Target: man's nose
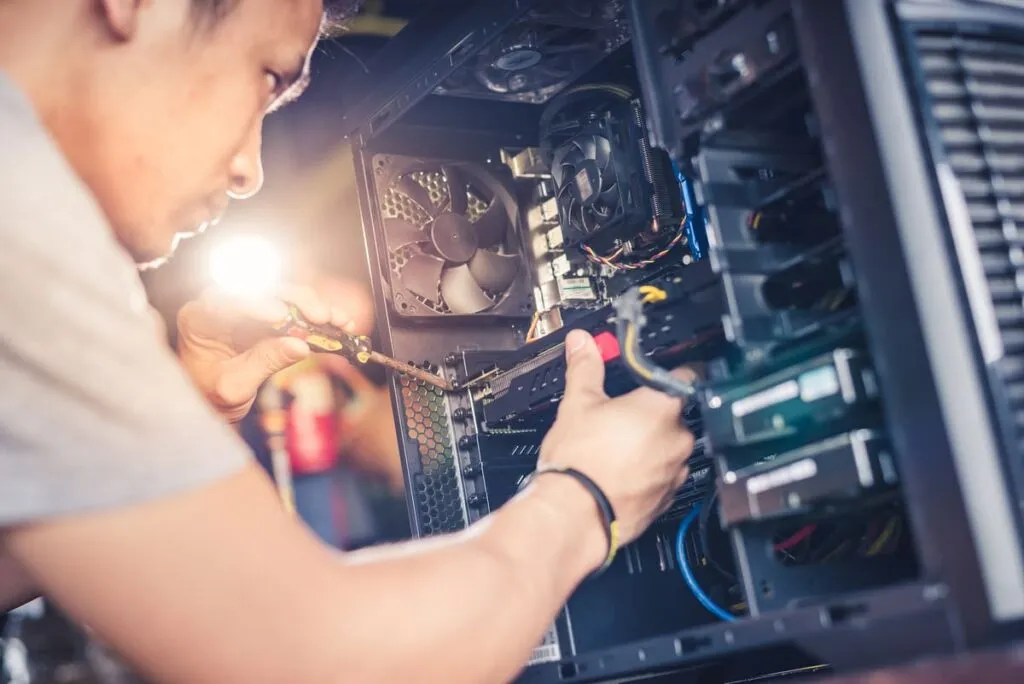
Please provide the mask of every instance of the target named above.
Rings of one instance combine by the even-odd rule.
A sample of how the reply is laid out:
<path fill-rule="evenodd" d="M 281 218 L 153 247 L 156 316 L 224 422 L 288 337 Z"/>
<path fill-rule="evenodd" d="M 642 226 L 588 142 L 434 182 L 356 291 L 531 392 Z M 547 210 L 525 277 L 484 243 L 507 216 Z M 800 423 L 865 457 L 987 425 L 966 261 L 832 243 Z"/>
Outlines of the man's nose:
<path fill-rule="evenodd" d="M 258 193 L 264 183 L 264 175 L 261 155 L 262 141 L 262 120 L 253 129 L 245 145 L 234 157 L 231 162 L 229 195 L 234 199 L 246 199 Z"/>

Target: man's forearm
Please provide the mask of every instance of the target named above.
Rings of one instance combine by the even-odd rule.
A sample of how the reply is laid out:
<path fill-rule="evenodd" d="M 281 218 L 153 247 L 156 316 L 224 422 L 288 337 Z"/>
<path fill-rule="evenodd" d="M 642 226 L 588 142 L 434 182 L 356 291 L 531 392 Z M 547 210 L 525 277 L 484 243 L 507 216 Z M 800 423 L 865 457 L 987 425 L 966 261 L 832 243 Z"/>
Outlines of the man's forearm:
<path fill-rule="evenodd" d="M 29 575 L 15 559 L 4 548 L 0 548 L 0 615 L 37 597 L 39 593 L 36 584 Z"/>
<path fill-rule="evenodd" d="M 9 541 L 17 558 L 73 617 L 88 624 L 154 680 L 194 684 L 220 682 L 334 684 L 338 681 L 484 683 L 508 681 L 522 665 L 578 581 L 600 563 L 606 547 L 595 504 L 585 490 L 569 478 L 551 475 L 540 478 L 531 488 L 469 531 L 443 539 L 412 542 L 365 554 L 337 557 L 285 515 L 264 475 L 253 468 L 193 492 L 131 508 L 63 518 L 55 522 L 19 528 Z M 152 535 L 152 529 L 174 530 L 171 536 Z"/>
<path fill-rule="evenodd" d="M 597 509 L 587 493 L 569 479 L 550 476 L 474 528 L 454 538 L 427 540 L 349 556 L 346 563 L 349 581 L 376 597 L 370 614 L 359 616 L 359 631 L 367 641 L 364 652 L 373 652 L 380 635 L 386 634 L 388 651 L 402 657 L 366 659 L 363 672 L 345 672 L 354 681 L 506 682 L 519 670 L 581 578 L 600 563 L 607 546 L 597 521 Z"/>

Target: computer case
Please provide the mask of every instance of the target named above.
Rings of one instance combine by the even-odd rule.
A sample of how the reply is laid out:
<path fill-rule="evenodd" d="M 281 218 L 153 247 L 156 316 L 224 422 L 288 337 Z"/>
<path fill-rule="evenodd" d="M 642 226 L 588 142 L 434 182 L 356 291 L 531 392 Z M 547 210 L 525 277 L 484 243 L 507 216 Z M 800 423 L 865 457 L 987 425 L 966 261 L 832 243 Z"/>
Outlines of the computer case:
<path fill-rule="evenodd" d="M 614 338 L 616 301 L 644 283 L 666 292 L 667 301 L 649 308 L 645 347 L 660 364 L 702 363 L 707 379 L 681 418 L 699 435 L 689 479 L 669 511 L 600 578 L 582 583 L 520 676 L 521 682 L 603 681 L 678 670 L 678 681 L 732 681 L 757 676 L 848 671 L 991 645 L 1020 635 L 1024 610 L 1021 497 L 1024 485 L 1024 277 L 1024 69 L 1024 10 L 1013 2 L 954 0 L 490 0 L 473 4 L 420 36 L 414 23 L 386 48 L 382 61 L 398 63 L 346 114 L 383 352 L 444 375 L 464 390 L 447 394 L 401 375 L 389 375 L 413 529 L 418 537 L 464 529 L 510 498 L 531 468 L 560 393 L 563 336 L 573 327 Z M 696 560 L 696 580 L 727 615 L 712 613 L 680 576 L 680 558 Z M 622 360 L 609 360 L 607 388 L 613 395 L 637 386 Z M 588 220 L 584 242 L 565 241 L 565 223 Z M 691 517 L 701 530 L 689 537 L 682 523 Z"/>

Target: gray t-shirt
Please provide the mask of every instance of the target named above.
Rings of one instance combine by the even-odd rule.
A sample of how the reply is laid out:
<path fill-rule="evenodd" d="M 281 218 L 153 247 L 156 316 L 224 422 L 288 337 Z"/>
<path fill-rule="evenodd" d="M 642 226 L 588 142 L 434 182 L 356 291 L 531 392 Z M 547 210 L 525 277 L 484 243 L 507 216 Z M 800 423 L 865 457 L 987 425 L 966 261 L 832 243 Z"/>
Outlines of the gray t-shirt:
<path fill-rule="evenodd" d="M 71 168 L 19 89 L 0 71 L 0 373 L 0 526 L 65 514 L 129 505 L 198 487 L 239 470 L 251 457 L 243 442 L 202 399 L 159 334 L 134 263 L 117 242 L 94 197 Z"/>

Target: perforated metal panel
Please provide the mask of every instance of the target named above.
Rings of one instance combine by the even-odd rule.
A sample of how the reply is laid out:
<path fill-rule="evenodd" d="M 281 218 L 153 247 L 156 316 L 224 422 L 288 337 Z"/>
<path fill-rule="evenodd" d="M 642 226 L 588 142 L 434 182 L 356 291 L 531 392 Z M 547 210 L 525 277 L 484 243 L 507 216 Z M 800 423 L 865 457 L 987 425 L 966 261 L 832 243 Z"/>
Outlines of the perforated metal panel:
<path fill-rule="evenodd" d="M 422 472 L 413 476 L 414 495 L 422 533 L 426 536 L 455 531 L 466 527 L 465 515 L 459 491 L 457 464 L 452 442 L 446 403 L 442 391 L 402 376 L 400 380 L 405 438 L 416 445 Z"/>

